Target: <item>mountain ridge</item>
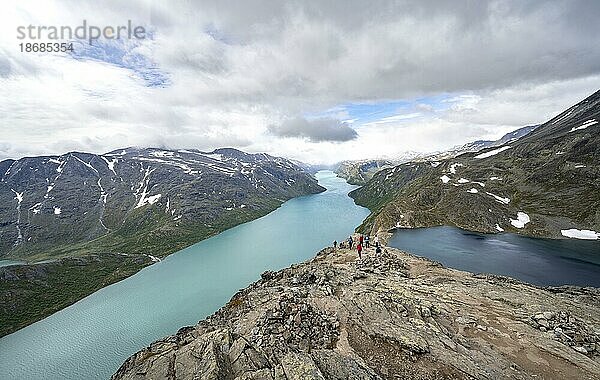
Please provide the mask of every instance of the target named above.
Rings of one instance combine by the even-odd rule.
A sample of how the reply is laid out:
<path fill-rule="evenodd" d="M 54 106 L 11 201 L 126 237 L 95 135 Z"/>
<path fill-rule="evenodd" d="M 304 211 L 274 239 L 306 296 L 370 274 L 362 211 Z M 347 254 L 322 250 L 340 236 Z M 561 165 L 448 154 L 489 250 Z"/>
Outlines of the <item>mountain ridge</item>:
<path fill-rule="evenodd" d="M 189 150 L 166 150 L 158 148 L 124 148 L 101 155 L 78 152 L 70 152 L 60 156 L 29 157 L 0 162 L 0 198 L 6 206 L 0 210 L 0 218 L 4 223 L 0 227 L 0 256 L 16 257 L 31 256 L 33 252 L 45 251 L 55 245 L 85 242 L 120 230 L 129 223 L 144 225 L 149 215 L 139 215 L 141 210 L 162 208 L 174 218 L 195 222 L 201 217 L 209 225 L 217 216 L 220 204 L 213 205 L 211 210 L 200 210 L 196 205 L 211 199 L 227 205 L 221 211 L 233 211 L 243 205 L 246 213 L 266 207 L 265 200 L 280 202 L 312 190 L 321 190 L 313 179 L 288 160 L 264 154 L 249 154 L 230 148 L 205 152 Z M 207 186 L 204 182 L 219 182 L 229 189 L 229 200 L 216 186 Z M 61 225 L 61 220 L 66 218 L 81 228 Z M 58 228 L 57 232 L 46 237 L 44 229 Z M 247 197 L 249 193 L 261 198 L 254 204 Z M 163 224 L 170 225 L 176 224 L 177 220 L 168 221 L 163 215 Z M 201 187 L 192 190 L 188 184 Z M 259 192 L 267 192 L 264 198 Z M 51 227 L 44 224 L 58 224 Z"/>
<path fill-rule="evenodd" d="M 264 154 L 250 154 L 231 148 L 218 149 L 208 152 L 193 150 L 167 150 L 159 148 L 124 148 L 101 155 L 73 151 L 59 156 L 30 157 L 0 162 L 0 258 L 26 262 L 0 268 L 0 336 L 12 332 L 75 302 L 96 290 L 127 277 L 170 254 L 234 226 L 264 216 L 292 197 L 324 191 L 315 178 L 288 160 Z"/>
<path fill-rule="evenodd" d="M 507 231 L 537 237 L 566 238 L 590 236 L 597 239 L 600 234 L 600 212 L 600 135 L 597 130 L 600 113 L 600 90 L 519 139 L 502 146 L 464 154 L 438 163 L 410 162 L 379 172 L 363 187 L 352 192 L 351 196 L 360 204 L 370 208 L 372 213 L 360 227 L 361 231 L 387 231 L 397 228 L 414 228 L 441 225 L 450 225 L 479 232 L 492 233 Z M 410 175 L 417 170 L 419 175 Z"/>
<path fill-rule="evenodd" d="M 403 157 L 399 157 L 391 159 L 382 158 L 380 159 L 370 159 L 343 161 L 337 165 L 334 171 L 341 177 L 347 180 L 349 183 L 357 185 L 364 185 L 380 170 L 393 167 L 408 162 L 435 162 L 455 157 L 462 154 L 472 152 L 476 152 L 486 148 L 499 146 L 512 141 L 517 140 L 535 130 L 540 125 L 531 125 L 529 126 L 521 127 L 504 135 L 499 140 L 478 140 L 454 147 L 444 151 L 432 153 L 404 152 Z"/>

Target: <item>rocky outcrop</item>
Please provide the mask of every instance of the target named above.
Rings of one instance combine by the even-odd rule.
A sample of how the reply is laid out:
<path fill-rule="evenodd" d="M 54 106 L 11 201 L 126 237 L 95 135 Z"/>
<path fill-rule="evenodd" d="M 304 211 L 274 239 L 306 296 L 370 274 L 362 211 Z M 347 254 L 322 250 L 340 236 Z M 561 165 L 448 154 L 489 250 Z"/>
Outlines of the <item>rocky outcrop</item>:
<path fill-rule="evenodd" d="M 473 274 L 445 268 L 437 263 L 389 248 L 378 256 L 370 248 L 360 261 L 353 252 L 328 248 L 320 252 L 313 260 L 276 272 L 265 272 L 260 280 L 237 293 L 226 306 L 195 326 L 183 328 L 175 335 L 158 341 L 129 358 L 112 379 L 414 379 L 600 379 L 600 293 L 598 289 L 569 287 L 540 288 L 503 277 Z"/>

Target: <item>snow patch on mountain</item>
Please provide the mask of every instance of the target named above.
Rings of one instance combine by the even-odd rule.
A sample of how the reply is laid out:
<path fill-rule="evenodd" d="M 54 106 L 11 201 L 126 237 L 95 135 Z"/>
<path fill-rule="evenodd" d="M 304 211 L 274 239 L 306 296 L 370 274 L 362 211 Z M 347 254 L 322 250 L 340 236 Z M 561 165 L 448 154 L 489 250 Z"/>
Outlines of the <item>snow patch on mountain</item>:
<path fill-rule="evenodd" d="M 101 176 L 100 175 L 97 169 L 90 164 L 92 163 L 87 163 L 77 156 L 73 154 L 71 154 L 71 156 L 88 168 L 93 171 L 99 176 Z"/>
<path fill-rule="evenodd" d="M 566 230 L 561 230 L 561 234 L 566 237 L 578 239 L 591 240 L 596 240 L 600 239 L 600 233 L 592 230 L 564 229 Z"/>
<path fill-rule="evenodd" d="M 509 146 L 504 146 L 499 148 L 498 148 L 491 151 L 480 154 L 475 156 L 474 158 L 477 159 L 481 159 L 490 157 L 502 152 L 506 150 L 512 148 Z"/>
<path fill-rule="evenodd" d="M 161 261 L 158 257 L 148 254 L 147 255 L 152 261 L 156 263 L 156 262 L 160 262 Z"/>
<path fill-rule="evenodd" d="M 569 133 L 588 128 L 590 126 L 594 125 L 598 123 L 599 122 L 594 119 L 590 119 L 585 122 L 580 126 L 576 127 L 573 127 L 569 132 Z"/>
<path fill-rule="evenodd" d="M 456 169 L 457 167 L 461 167 L 464 165 L 460 163 L 452 163 L 449 169 L 451 174 L 456 174 Z"/>
<path fill-rule="evenodd" d="M 160 198 L 161 194 L 156 195 L 152 196 L 148 196 L 148 187 L 151 173 L 155 170 L 149 167 L 147 167 L 145 171 L 144 176 L 137 189 L 135 193 L 136 199 L 137 199 L 139 195 L 139 199 L 135 207 L 135 208 L 139 208 L 147 204 L 151 205 L 157 202 Z"/>
<path fill-rule="evenodd" d="M 530 218 L 526 213 L 522 212 L 518 212 L 517 215 L 517 219 L 510 219 L 510 223 L 516 228 L 520 229 L 524 228 L 526 224 L 530 222 Z"/>
<path fill-rule="evenodd" d="M 39 214 L 41 212 L 41 208 L 42 204 L 41 202 L 37 203 L 28 209 L 30 210 L 34 213 L 32 214 Z"/>
<path fill-rule="evenodd" d="M 174 157 L 175 153 L 171 151 L 154 151 L 150 153 L 151 156 L 158 157 Z"/>
<path fill-rule="evenodd" d="M 203 154 L 203 156 L 208 157 L 214 160 L 221 161 L 223 161 L 223 155 L 221 154 L 211 153 L 213 154 Z"/>
<path fill-rule="evenodd" d="M 486 194 L 491 196 L 495 198 L 495 200 L 501 203 L 506 204 L 510 203 L 510 198 L 505 197 L 501 197 L 492 193 L 488 192 L 486 192 Z"/>
<path fill-rule="evenodd" d="M 117 176 L 117 174 L 115 170 L 115 165 L 118 161 L 118 159 L 115 159 L 109 160 L 105 157 L 104 156 L 100 156 L 106 163 L 108 168 Z"/>
<path fill-rule="evenodd" d="M 23 192 L 20 192 L 20 193 L 13 189 L 11 189 L 15 195 L 15 200 L 17 200 L 17 208 L 16 206 L 17 213 L 17 226 L 16 224 L 18 236 L 15 245 L 19 244 L 22 240 L 23 239 L 22 232 L 20 227 L 21 211 L 21 204 L 23 200 Z"/>

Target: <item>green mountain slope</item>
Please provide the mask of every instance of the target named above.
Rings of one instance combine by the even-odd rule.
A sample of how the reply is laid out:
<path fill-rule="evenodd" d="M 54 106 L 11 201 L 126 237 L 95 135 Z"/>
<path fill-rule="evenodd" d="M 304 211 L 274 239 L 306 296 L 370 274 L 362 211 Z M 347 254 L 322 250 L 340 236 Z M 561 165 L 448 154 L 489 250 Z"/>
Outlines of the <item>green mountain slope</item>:
<path fill-rule="evenodd" d="M 379 172 L 363 187 L 352 192 L 351 196 L 360 204 L 369 207 L 372 213 L 360 228 L 364 231 L 390 230 L 397 227 L 410 228 L 444 225 L 451 225 L 475 231 L 492 233 L 506 231 L 533 236 L 557 238 L 576 237 L 598 238 L 600 229 L 600 106 L 600 90 L 583 101 L 560 114 L 520 139 L 492 149 L 486 149 L 476 153 L 469 153 L 438 163 L 409 163 Z"/>

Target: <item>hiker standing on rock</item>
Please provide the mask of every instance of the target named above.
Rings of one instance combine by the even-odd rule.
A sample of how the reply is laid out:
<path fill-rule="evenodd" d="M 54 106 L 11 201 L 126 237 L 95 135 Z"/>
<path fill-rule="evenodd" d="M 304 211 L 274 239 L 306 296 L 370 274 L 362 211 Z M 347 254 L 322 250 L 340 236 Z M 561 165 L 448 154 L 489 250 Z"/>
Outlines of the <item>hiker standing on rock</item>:
<path fill-rule="evenodd" d="M 376 235 L 374 239 L 374 242 L 377 247 L 379 244 L 379 239 L 377 235 Z"/>
<path fill-rule="evenodd" d="M 359 258 L 360 259 L 362 258 L 361 254 L 362 252 L 362 248 L 363 250 L 362 244 L 359 242 L 357 246 L 357 250 Z"/>
<path fill-rule="evenodd" d="M 353 239 L 351 235 L 348 239 L 348 246 L 349 244 L 348 248 L 351 249 L 352 249 L 353 245 Z"/>
<path fill-rule="evenodd" d="M 337 250 L 337 244 L 338 244 L 336 240 L 334 240 L 333 245 L 334 250 Z"/>
<path fill-rule="evenodd" d="M 362 247 L 364 240 L 364 238 L 362 234 L 359 236 L 359 243 Z"/>
<path fill-rule="evenodd" d="M 370 248 L 370 237 L 367 235 L 364 240 L 365 242 L 365 248 Z"/>

